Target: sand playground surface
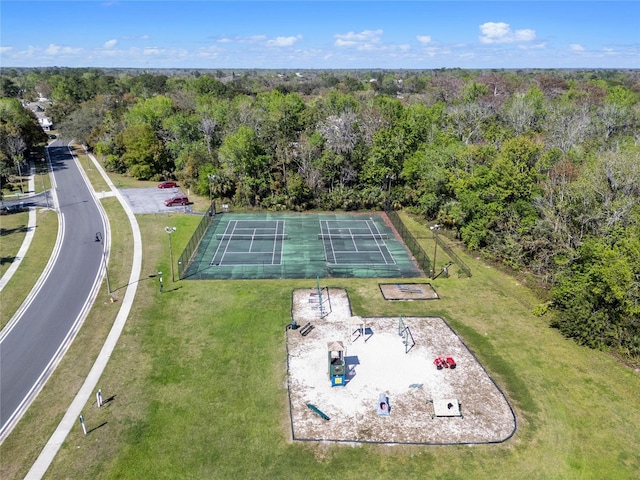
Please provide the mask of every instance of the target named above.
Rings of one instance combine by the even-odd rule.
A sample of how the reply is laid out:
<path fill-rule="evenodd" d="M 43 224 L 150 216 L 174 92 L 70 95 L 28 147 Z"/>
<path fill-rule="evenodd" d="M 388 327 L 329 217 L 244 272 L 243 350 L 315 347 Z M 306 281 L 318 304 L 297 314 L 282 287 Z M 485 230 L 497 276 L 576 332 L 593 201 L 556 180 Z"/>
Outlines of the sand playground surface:
<path fill-rule="evenodd" d="M 382 317 L 364 318 L 352 316 L 347 292 L 343 289 L 323 288 L 319 297 L 317 289 L 301 289 L 293 292 L 292 316 L 299 328 L 287 330 L 288 382 L 293 440 L 422 444 L 466 444 L 503 442 L 512 436 L 516 428 L 515 416 L 505 397 L 474 356 L 443 319 L 435 317 L 401 317 Z M 342 385 L 332 386 L 329 371 L 329 349 L 336 346 L 336 342 L 342 342 L 345 378 Z M 456 368 L 438 368 L 433 364 L 436 357 L 453 357 Z M 379 398 L 382 393 L 388 400 L 388 416 L 379 415 Z M 410 333 L 398 334 L 403 325 L 409 328 Z"/>

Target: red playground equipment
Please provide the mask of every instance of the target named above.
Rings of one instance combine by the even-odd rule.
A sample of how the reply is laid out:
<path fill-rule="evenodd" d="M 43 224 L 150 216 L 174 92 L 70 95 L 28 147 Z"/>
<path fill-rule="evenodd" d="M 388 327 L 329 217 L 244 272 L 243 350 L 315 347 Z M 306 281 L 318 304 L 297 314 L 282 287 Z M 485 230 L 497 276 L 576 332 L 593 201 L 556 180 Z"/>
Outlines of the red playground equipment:
<path fill-rule="evenodd" d="M 444 368 L 448 368 L 452 369 L 456 368 L 456 363 L 453 357 L 446 357 L 446 359 L 444 359 L 440 357 L 436 357 L 434 360 L 434 364 L 438 370 L 442 370 Z"/>

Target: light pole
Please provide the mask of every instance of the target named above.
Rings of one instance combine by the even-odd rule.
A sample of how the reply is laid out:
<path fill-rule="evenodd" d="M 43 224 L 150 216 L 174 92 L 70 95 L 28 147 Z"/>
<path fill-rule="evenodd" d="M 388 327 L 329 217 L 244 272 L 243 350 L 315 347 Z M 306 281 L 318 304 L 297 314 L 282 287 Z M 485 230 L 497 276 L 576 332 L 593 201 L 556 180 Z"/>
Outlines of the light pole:
<path fill-rule="evenodd" d="M 436 259 L 437 253 L 438 239 L 437 234 L 440 228 L 440 227 L 439 223 L 435 225 L 430 227 L 430 228 L 433 232 L 435 245 L 434 250 L 434 255 L 432 273 L 432 279 L 435 279 L 436 273 Z"/>
<path fill-rule="evenodd" d="M 23 184 L 23 180 L 21 170 L 21 164 L 22 160 L 21 155 L 19 159 L 18 157 L 17 166 L 20 179 L 20 186 L 21 194 L 24 194 Z"/>
<path fill-rule="evenodd" d="M 163 285 L 162 272 L 160 271 L 158 271 L 159 283 L 159 289 L 160 293 L 163 293 Z"/>
<path fill-rule="evenodd" d="M 169 246 L 170 258 L 171 268 L 172 282 L 174 282 L 174 265 L 172 251 L 172 247 L 171 234 L 175 232 L 176 231 L 176 227 L 170 227 L 166 226 L 165 228 L 165 232 L 169 235 Z"/>
<path fill-rule="evenodd" d="M 48 191 L 46 189 L 44 178 L 44 174 L 42 174 L 41 179 L 42 179 L 43 191 L 46 201 L 47 209 L 49 209 Z"/>
<path fill-rule="evenodd" d="M 104 244 L 102 232 L 96 232 L 95 237 L 95 241 L 101 243 L 102 246 L 103 262 L 105 270 L 106 281 L 108 292 L 108 293 L 111 297 L 111 291 L 108 271 L 106 257 L 106 250 Z"/>
<path fill-rule="evenodd" d="M 392 181 L 395 180 L 395 175 L 386 175 L 388 191 L 389 195 L 391 191 Z"/>

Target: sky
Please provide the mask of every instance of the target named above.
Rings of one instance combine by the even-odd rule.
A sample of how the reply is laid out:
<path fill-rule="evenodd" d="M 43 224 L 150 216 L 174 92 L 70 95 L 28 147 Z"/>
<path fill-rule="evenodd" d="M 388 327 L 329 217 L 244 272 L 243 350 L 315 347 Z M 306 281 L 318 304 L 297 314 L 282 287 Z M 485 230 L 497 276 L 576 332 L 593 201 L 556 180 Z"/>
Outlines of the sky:
<path fill-rule="evenodd" d="M 0 5 L 0 67 L 188 68 L 193 69 L 381 69 L 490 68 L 640 68 L 640 0 L 612 1 L 446 1 L 309 1 L 305 0 L 163 1 L 118 0 L 100 1 L 21 1 L 1 0 Z"/>

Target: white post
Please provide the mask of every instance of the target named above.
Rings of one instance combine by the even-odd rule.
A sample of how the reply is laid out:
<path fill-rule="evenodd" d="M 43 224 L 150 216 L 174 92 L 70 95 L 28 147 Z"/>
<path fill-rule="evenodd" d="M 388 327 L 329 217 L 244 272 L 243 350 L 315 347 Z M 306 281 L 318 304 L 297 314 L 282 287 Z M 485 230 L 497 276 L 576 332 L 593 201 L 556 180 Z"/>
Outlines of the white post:
<path fill-rule="evenodd" d="M 97 402 L 98 407 L 101 407 L 103 402 L 102 399 L 101 389 L 99 389 L 96 394 Z"/>
<path fill-rule="evenodd" d="M 79 419 L 80 422 L 85 436 L 87 435 L 87 432 L 83 415 L 81 415 L 80 414 Z"/>

